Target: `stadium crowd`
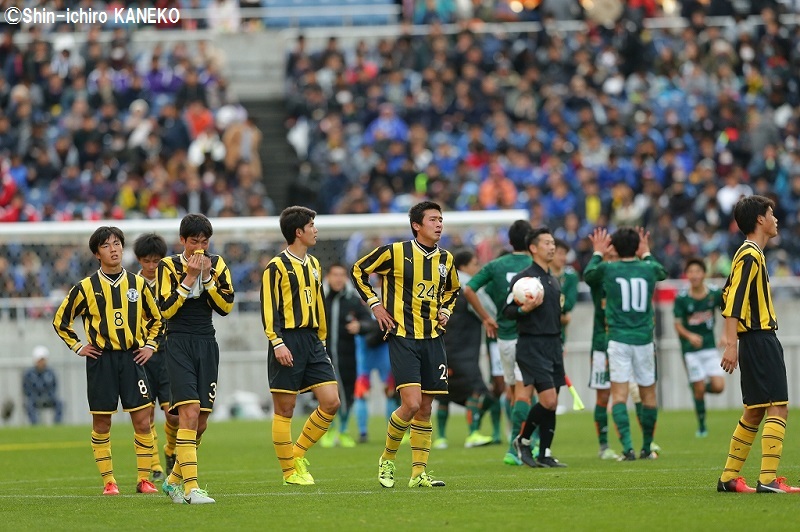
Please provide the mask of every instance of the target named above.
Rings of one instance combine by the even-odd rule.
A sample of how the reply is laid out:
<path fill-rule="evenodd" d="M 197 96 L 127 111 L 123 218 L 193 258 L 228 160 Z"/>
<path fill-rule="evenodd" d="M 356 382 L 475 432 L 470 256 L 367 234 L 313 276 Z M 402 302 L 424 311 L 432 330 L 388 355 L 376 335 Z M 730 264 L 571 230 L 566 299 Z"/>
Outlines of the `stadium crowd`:
<path fill-rule="evenodd" d="M 730 256 L 739 242 L 730 212 L 739 195 L 759 192 L 776 200 L 782 238 L 768 256 L 777 275 L 800 274 L 800 145 L 798 141 L 800 90 L 800 30 L 783 24 L 772 7 L 762 9 L 763 24 L 751 25 L 742 18 L 725 28 L 707 24 L 705 11 L 698 5 L 684 29 L 646 29 L 632 17 L 624 17 L 610 28 L 586 20 L 586 32 L 560 32 L 545 15 L 542 32 L 497 34 L 474 32 L 467 25 L 456 35 L 446 35 L 435 18 L 425 36 L 407 32 L 396 39 L 382 38 L 373 46 L 363 42 L 349 49 L 332 37 L 324 48 L 311 51 L 302 36 L 287 58 L 287 97 L 290 108 L 289 137 L 318 190 L 315 207 L 322 213 L 402 212 L 425 195 L 452 210 L 528 208 L 533 224 L 548 224 L 578 252 L 576 263 L 584 264 L 591 252 L 586 237 L 595 225 L 643 225 L 651 231 L 654 249 L 672 277 L 680 277 L 685 258 L 699 253 L 709 258 L 711 275 L 726 275 Z"/>

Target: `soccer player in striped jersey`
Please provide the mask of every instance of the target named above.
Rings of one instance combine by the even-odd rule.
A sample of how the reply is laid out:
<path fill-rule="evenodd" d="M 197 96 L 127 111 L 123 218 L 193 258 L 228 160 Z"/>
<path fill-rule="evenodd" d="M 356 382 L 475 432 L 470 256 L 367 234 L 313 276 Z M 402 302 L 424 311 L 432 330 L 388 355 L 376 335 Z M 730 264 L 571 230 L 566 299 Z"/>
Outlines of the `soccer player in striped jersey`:
<path fill-rule="evenodd" d="M 92 447 L 96 463 L 104 483 L 103 495 L 116 495 L 120 492 L 113 472 L 110 437 L 111 417 L 121 399 L 124 411 L 129 412 L 133 424 L 138 473 L 137 493 L 155 493 L 158 489 L 148 480 L 153 449 L 153 440 L 150 428 L 150 416 L 153 403 L 144 366 L 158 347 L 157 337 L 161 327 L 161 315 L 153 295 L 143 278 L 125 270 L 122 266 L 124 235 L 119 228 L 104 226 L 97 229 L 89 239 L 89 248 L 101 265 L 98 271 L 81 281 L 71 289 L 55 313 L 53 325 L 58 335 L 73 352 L 86 358 L 87 387 L 89 408 L 92 415 Z M 87 342 L 81 341 L 73 328 L 74 319 L 79 316 L 83 319 Z"/>
<path fill-rule="evenodd" d="M 584 277 L 588 284 L 601 282 L 606 299 L 605 314 L 608 327 L 608 344 L 607 349 L 611 384 L 612 414 L 623 448 L 622 460 L 635 460 L 630 431 L 630 423 L 626 405 L 629 389 L 629 381 L 635 379 L 639 387 L 642 403 L 641 424 L 644 438 L 640 454 L 641 459 L 654 459 L 658 456 L 651 447 L 657 419 L 656 382 L 656 367 L 654 337 L 654 312 L 652 299 L 656 283 L 666 278 L 666 270 L 650 254 L 648 239 L 649 235 L 640 229 L 624 227 L 619 229 L 610 237 L 605 229 L 597 228 L 590 238 L 594 248 L 594 253 L 584 272 Z M 612 245 L 619 255 L 619 260 L 614 262 L 604 262 L 602 257 Z"/>
<path fill-rule="evenodd" d="M 268 263 L 263 274 L 261 294 L 263 327 L 269 343 L 268 362 L 269 385 L 274 405 L 272 441 L 282 472 L 284 485 L 313 485 L 315 481 L 308 470 L 307 451 L 326 434 L 340 406 L 340 401 L 334 367 L 326 349 L 328 327 L 325 306 L 322 271 L 318 260 L 307 252 L 316 243 L 318 230 L 315 225 L 316 212 L 305 207 L 293 206 L 283 210 L 280 216 L 280 228 L 288 246 Z M 291 422 L 298 393 L 313 392 L 319 404 L 306 421 L 297 441 L 293 443 L 291 432 Z"/>
<path fill-rule="evenodd" d="M 508 417 L 511 422 L 511 441 L 519 432 L 522 424 L 526 419 L 532 403 L 536 400 L 533 385 L 525 386 L 522 382 L 522 375 L 516 362 L 517 324 L 515 320 L 508 319 L 498 312 L 496 316 L 489 313 L 481 302 L 477 292 L 483 287 L 493 301 L 496 309 L 505 308 L 510 287 L 509 282 L 515 275 L 532 264 L 532 258 L 527 248 L 527 236 L 532 228 L 527 220 L 517 220 L 508 228 L 508 238 L 513 250 L 512 253 L 502 255 L 486 264 L 465 286 L 464 296 L 481 318 L 488 335 L 497 338 L 498 351 L 503 369 L 508 401 L 511 406 L 511 411 Z M 522 465 L 511 442 L 504 458 L 504 463 L 510 465 Z"/>
<path fill-rule="evenodd" d="M 701 258 L 692 258 L 687 261 L 684 272 L 690 284 L 689 288 L 680 292 L 674 302 L 673 312 L 675 319 L 674 326 L 679 337 L 684 358 L 684 364 L 693 391 L 696 415 L 698 420 L 697 437 L 704 437 L 708 435 L 705 420 L 705 393 L 720 394 L 724 389 L 724 371 L 720 366 L 720 356 L 718 352 L 714 335 L 716 311 L 722 305 L 722 293 L 720 289 L 706 284 L 706 266 Z"/>
<path fill-rule="evenodd" d="M 778 222 L 774 215 L 774 202 L 766 197 L 754 195 L 740 199 L 733 209 L 734 219 L 746 238 L 733 257 L 731 270 L 723 290 L 722 314 L 725 319 L 721 342 L 723 349 L 721 367 L 730 374 L 739 366 L 741 371 L 741 387 L 744 411 L 733 433 L 725 466 L 717 486 L 718 492 L 739 492 L 786 493 L 800 492 L 800 488 L 787 485 L 785 477 L 776 477 L 781 458 L 788 411 L 788 385 L 783 349 L 776 335 L 778 324 L 773 304 L 766 261 L 763 250 L 769 240 L 778 235 Z M 756 488 L 749 487 L 740 473 L 763 420 L 761 445 L 762 450 L 761 469 Z"/>
<path fill-rule="evenodd" d="M 395 456 L 405 433 L 410 428 L 410 441 L 412 449 L 412 472 L 408 487 L 430 487 L 443 486 L 444 482 L 432 478 L 426 471 L 432 440 L 431 409 L 434 396 L 447 393 L 447 361 L 442 335 L 453 310 L 460 286 L 452 254 L 438 246 L 443 230 L 442 208 L 434 202 L 424 201 L 413 206 L 408 213 L 414 239 L 381 246 L 360 259 L 352 267 L 351 276 L 358 292 L 371 309 L 388 340 L 392 371 L 401 399 L 401 405 L 392 415 L 388 424 L 385 450 L 379 460 L 379 482 L 384 487 L 394 487 Z M 381 278 L 382 289 L 380 298 L 368 281 L 373 272 Z"/>
<path fill-rule="evenodd" d="M 180 226 L 180 241 L 184 248 L 181 253 L 166 257 L 159 262 L 157 287 L 160 308 L 166 323 L 165 352 L 170 385 L 170 412 L 179 416 L 176 440 L 176 461 L 167 479 L 162 485 L 162 490 L 174 503 L 206 504 L 215 502 L 198 483 L 197 443 L 206 429 L 216 396 L 219 362 L 219 350 L 212 319 L 212 311 L 224 317 L 233 309 L 234 293 L 230 271 L 222 257 L 208 252 L 213 229 L 209 220 L 203 214 L 188 214 L 182 220 Z"/>
<path fill-rule="evenodd" d="M 152 398 L 164 412 L 166 420 L 165 427 L 166 443 L 164 448 L 166 471 L 171 471 L 175 461 L 175 447 L 179 421 L 178 416 L 169 412 L 169 380 L 167 372 L 163 347 L 163 324 L 158 339 L 161 349 L 154 354 L 145 366 Z M 161 236 L 154 233 L 148 233 L 139 236 L 134 243 L 134 253 L 141 268 L 138 274 L 144 278 L 156 297 L 157 270 L 159 262 L 168 254 L 167 244 Z M 165 480 L 166 476 L 160 462 L 159 455 L 157 433 L 154 422 L 155 407 L 151 412 L 150 424 L 154 442 L 151 466 L 151 479 L 156 482 Z"/>

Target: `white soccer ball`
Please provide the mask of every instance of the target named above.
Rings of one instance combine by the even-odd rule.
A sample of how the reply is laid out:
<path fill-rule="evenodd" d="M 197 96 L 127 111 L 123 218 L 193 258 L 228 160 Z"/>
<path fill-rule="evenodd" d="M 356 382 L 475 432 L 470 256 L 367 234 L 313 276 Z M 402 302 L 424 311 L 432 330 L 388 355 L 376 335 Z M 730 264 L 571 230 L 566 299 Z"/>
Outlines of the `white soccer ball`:
<path fill-rule="evenodd" d="M 535 299 L 539 294 L 543 293 L 544 289 L 542 283 L 538 277 L 523 277 L 516 281 L 513 287 L 513 295 L 514 299 L 518 304 L 522 304 L 527 299 Z"/>

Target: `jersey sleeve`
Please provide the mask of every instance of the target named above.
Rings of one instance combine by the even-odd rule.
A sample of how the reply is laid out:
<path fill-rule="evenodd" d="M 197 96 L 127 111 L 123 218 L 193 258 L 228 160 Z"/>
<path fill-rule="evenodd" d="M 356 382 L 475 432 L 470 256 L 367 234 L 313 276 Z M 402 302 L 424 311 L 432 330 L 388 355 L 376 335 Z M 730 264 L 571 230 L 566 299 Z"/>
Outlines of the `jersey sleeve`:
<path fill-rule="evenodd" d="M 230 313 L 233 307 L 234 299 L 234 291 L 230 269 L 229 269 L 221 256 L 215 256 L 216 262 L 211 271 L 211 275 L 208 283 L 204 283 L 204 288 L 208 295 L 207 301 L 209 306 L 220 315 L 224 316 Z"/>
<path fill-rule="evenodd" d="M 278 302 L 276 296 L 280 291 L 281 274 L 277 267 L 274 263 L 269 263 L 265 269 L 262 278 L 261 298 L 262 308 L 262 322 L 263 328 L 268 339 L 274 348 L 280 347 L 283 343 L 280 324 L 277 321 L 279 315 Z"/>
<path fill-rule="evenodd" d="M 453 256 L 449 255 L 448 261 L 450 265 L 448 276 L 445 281 L 440 307 L 440 312 L 444 313 L 449 317 L 453 312 L 460 289 L 460 282 L 458 277 L 456 268 L 453 265 Z"/>
<path fill-rule="evenodd" d="M 584 280 L 590 287 L 597 288 L 601 286 L 604 272 L 604 264 L 602 257 L 599 253 L 594 253 L 584 270 Z"/>
<path fill-rule="evenodd" d="M 485 265 L 468 281 L 467 286 L 477 293 L 479 289 L 487 285 L 493 278 L 493 266 L 491 262 Z"/>
<path fill-rule="evenodd" d="M 182 278 L 179 279 L 176 272 L 169 266 L 168 262 L 169 258 L 165 258 L 158 264 L 157 277 L 157 286 L 159 306 L 161 313 L 163 319 L 171 319 L 183 305 L 189 293 L 190 289 L 182 284 Z"/>
<path fill-rule="evenodd" d="M 325 300 L 324 291 L 322 283 L 319 283 L 318 291 L 316 299 L 318 322 L 318 329 L 317 334 L 324 346 L 326 346 L 328 331 L 327 316 L 325 306 Z M 317 261 L 316 266 L 317 270 L 320 271 L 320 266 Z"/>
<path fill-rule="evenodd" d="M 686 311 L 684 303 L 685 299 L 681 294 L 674 300 L 673 311 L 673 316 L 680 319 L 686 317 Z"/>
<path fill-rule="evenodd" d="M 54 316 L 53 325 L 56 332 L 69 349 L 77 353 L 84 345 L 80 340 L 73 327 L 74 317 L 81 314 L 86 310 L 85 298 L 80 285 L 76 285 L 70 291 L 60 305 Z"/>
<path fill-rule="evenodd" d="M 651 265 L 655 273 L 655 281 L 661 281 L 667 279 L 668 273 L 662 264 L 653 257 L 651 253 L 642 260 Z"/>
<path fill-rule="evenodd" d="M 574 308 L 577 302 L 578 294 L 578 286 L 579 280 L 577 274 L 570 269 L 566 274 L 564 283 L 561 289 L 564 296 L 564 301 L 562 309 L 562 313 L 568 313 Z"/>
<path fill-rule="evenodd" d="M 145 322 L 145 328 L 147 335 L 145 341 L 145 345 L 152 348 L 155 352 L 159 346 L 159 340 L 162 332 L 163 326 L 161 318 L 161 314 L 152 289 L 145 285 L 141 290 L 143 302 L 142 308 L 143 312 L 143 319 Z"/>
<path fill-rule="evenodd" d="M 391 245 L 385 245 L 377 248 L 354 263 L 351 269 L 351 277 L 355 287 L 359 295 L 371 308 L 380 302 L 379 298 L 369 282 L 369 277 L 372 273 L 385 274 L 391 270 L 392 252 Z"/>
<path fill-rule="evenodd" d="M 726 317 L 733 317 L 741 320 L 745 318 L 744 313 L 744 304 L 749 300 L 750 294 L 750 288 L 758 272 L 759 268 L 754 256 L 750 254 L 743 254 L 732 266 L 732 270 L 729 278 L 730 282 L 722 308 L 722 315 Z"/>

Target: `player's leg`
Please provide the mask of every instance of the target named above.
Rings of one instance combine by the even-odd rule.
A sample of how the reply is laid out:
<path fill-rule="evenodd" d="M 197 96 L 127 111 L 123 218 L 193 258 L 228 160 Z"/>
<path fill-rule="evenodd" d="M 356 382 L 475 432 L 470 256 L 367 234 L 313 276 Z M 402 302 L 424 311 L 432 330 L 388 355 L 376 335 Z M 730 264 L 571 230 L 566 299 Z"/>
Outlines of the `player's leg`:
<path fill-rule="evenodd" d="M 104 486 L 104 495 L 114 495 L 119 494 L 116 480 L 114 476 L 111 449 L 110 435 L 111 421 L 111 413 L 104 414 L 96 413 L 92 413 L 92 425 L 91 444 L 95 461 L 102 478 Z"/>
<path fill-rule="evenodd" d="M 707 436 L 706 423 L 705 424 L 706 412 L 705 399 L 706 377 L 702 357 L 702 351 L 684 353 L 684 363 L 686 370 L 688 379 L 692 390 L 695 412 L 698 424 L 698 428 L 695 435 L 699 438 Z"/>
<path fill-rule="evenodd" d="M 119 400 L 119 380 L 117 376 L 116 360 L 112 352 L 104 352 L 104 354 L 94 359 L 86 357 L 87 394 L 89 409 L 92 416 L 92 422 L 91 445 L 96 464 L 101 475 L 104 487 L 103 495 L 115 495 L 119 493 L 113 469 L 110 435 L 110 431 L 112 422 L 111 415 L 116 412 Z"/>
<path fill-rule="evenodd" d="M 296 403 L 297 393 L 279 392 L 272 389 L 272 395 L 274 412 L 271 432 L 272 436 L 272 444 L 282 471 L 282 475 L 285 483 L 289 480 L 297 480 L 293 477 L 298 477 L 295 471 L 293 449 L 294 445 L 291 433 L 291 421 Z M 289 482 L 295 484 L 306 485 L 305 481 L 301 479 L 299 482 Z M 271 387 L 274 380 L 270 377 Z"/>
<path fill-rule="evenodd" d="M 448 444 L 446 432 L 446 428 L 449 416 L 449 401 L 444 398 L 440 398 L 437 402 L 436 414 L 437 424 L 437 436 L 433 443 L 433 448 L 440 450 L 448 448 Z"/>
<path fill-rule="evenodd" d="M 355 441 L 348 433 L 348 425 L 354 406 L 355 401 L 356 369 L 355 364 L 341 367 L 341 388 L 340 393 L 343 393 L 343 402 L 338 411 L 339 425 L 337 443 L 345 448 L 351 448 L 355 446 Z"/>
<path fill-rule="evenodd" d="M 136 456 L 137 468 L 137 492 L 142 493 L 157 493 L 157 489 L 149 480 L 151 472 L 152 460 L 154 445 L 150 420 L 154 410 L 153 405 L 136 410 L 129 411 L 134 431 L 134 444 Z"/>
<path fill-rule="evenodd" d="M 599 446 L 598 456 L 602 459 L 616 459 L 620 457 L 608 445 L 608 404 L 611 396 L 610 391 L 611 387 L 607 352 L 599 350 L 592 350 L 590 358 L 590 372 L 589 387 L 596 390 L 596 402 L 594 412 L 594 420 Z"/>
<path fill-rule="evenodd" d="M 137 492 L 144 493 L 156 493 L 158 489 L 149 481 L 154 443 L 150 423 L 153 407 L 153 398 L 145 368 L 134 362 L 134 358 L 131 350 L 126 352 L 117 352 L 113 354 L 117 361 L 119 370 L 118 375 L 120 395 L 120 401 L 124 411 L 130 414 L 134 430 L 134 443 L 137 467 Z"/>
<path fill-rule="evenodd" d="M 163 355 L 157 353 L 146 363 L 144 367 L 148 382 L 151 400 L 156 404 L 168 403 L 168 397 L 163 397 L 168 394 L 168 389 L 162 389 L 161 385 L 160 373 L 165 372 L 161 363 Z M 150 410 L 150 430 L 153 442 L 153 450 L 151 455 L 150 472 L 151 478 L 153 482 L 163 481 L 165 477 L 160 461 L 158 442 L 158 437 L 155 425 L 155 413 L 156 409 L 155 406 Z"/>
<path fill-rule="evenodd" d="M 509 441 L 509 447 L 503 460 L 506 465 L 521 465 L 512 442 L 519 434 L 522 424 L 526 419 L 531 406 L 531 399 L 533 392 L 533 386 L 524 386 L 519 368 L 516 362 L 516 348 L 517 340 L 505 340 L 497 339 L 498 349 L 502 363 L 507 394 L 510 399 L 507 403 L 510 407 L 510 412 L 506 412 L 511 424 L 511 429 Z"/>
<path fill-rule="evenodd" d="M 367 400 L 370 388 L 370 377 L 372 369 L 366 343 L 362 335 L 357 335 L 355 340 L 356 346 L 356 379 L 354 389 L 354 407 L 359 435 L 359 443 L 366 443 L 367 439 L 369 412 Z"/>
<path fill-rule="evenodd" d="M 166 472 L 167 476 L 171 472 L 176 462 L 175 451 L 176 442 L 179 425 L 179 417 L 169 411 L 169 403 L 162 404 L 162 405 L 165 416 L 165 423 L 164 428 L 166 441 L 164 447 L 164 453 Z"/>
<path fill-rule="evenodd" d="M 487 339 L 487 348 L 489 356 L 491 380 L 490 382 L 491 394 L 493 400 L 488 407 L 492 423 L 492 443 L 501 443 L 502 439 L 501 434 L 501 418 L 503 405 L 501 402 L 504 395 L 505 384 L 504 381 L 504 372 L 498 346 L 497 341 Z"/>
<path fill-rule="evenodd" d="M 657 421 L 656 376 L 656 367 L 654 343 L 643 345 L 632 346 L 634 377 L 638 385 L 642 403 L 641 425 L 643 434 L 643 444 L 639 458 L 648 459 L 654 459 L 658 456 L 651 447 Z"/>
<path fill-rule="evenodd" d="M 609 370 L 611 386 L 612 414 L 623 450 L 622 460 L 635 460 L 631 438 L 630 422 L 627 410 L 628 384 L 633 377 L 632 356 L 632 351 L 629 346 L 613 341 L 609 341 L 607 351 L 609 362 Z"/>

